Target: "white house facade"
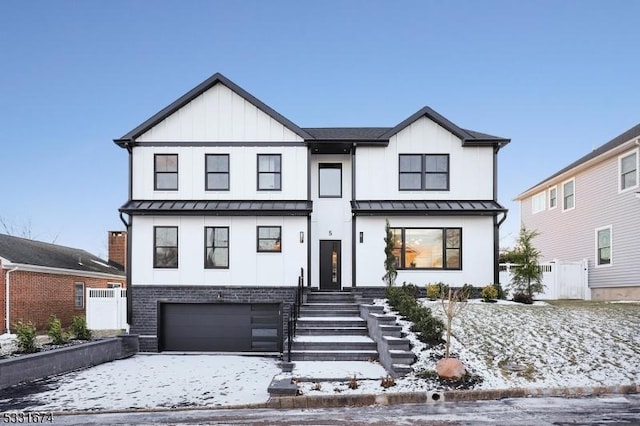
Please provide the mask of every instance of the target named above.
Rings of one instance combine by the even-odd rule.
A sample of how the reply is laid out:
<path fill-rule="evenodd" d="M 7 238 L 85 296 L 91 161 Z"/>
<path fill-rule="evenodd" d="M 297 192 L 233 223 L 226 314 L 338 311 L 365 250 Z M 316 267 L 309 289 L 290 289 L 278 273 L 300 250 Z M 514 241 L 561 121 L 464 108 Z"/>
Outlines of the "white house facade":
<path fill-rule="evenodd" d="M 586 259 L 588 264 L 588 283 L 591 300 L 638 300 L 640 296 L 640 263 L 637 256 L 640 251 L 640 227 L 637 219 L 640 213 L 640 125 L 636 125 L 598 148 L 519 195 L 515 200 L 520 201 L 521 221 L 528 228 L 539 232 L 533 243 L 541 252 L 541 261 L 580 261 Z"/>
<path fill-rule="evenodd" d="M 129 153 L 129 198 L 119 211 L 129 231 L 129 319 L 132 332 L 140 335 L 141 350 L 277 351 L 282 342 L 283 328 L 301 273 L 306 287 L 321 290 L 383 291 L 385 220 L 389 220 L 396 243 L 398 282 L 411 282 L 420 285 L 440 281 L 456 286 L 497 282 L 497 231 L 507 212 L 497 201 L 497 152 L 510 140 L 459 128 L 427 106 L 393 128 L 300 128 L 220 74 L 216 74 L 115 142 Z"/>

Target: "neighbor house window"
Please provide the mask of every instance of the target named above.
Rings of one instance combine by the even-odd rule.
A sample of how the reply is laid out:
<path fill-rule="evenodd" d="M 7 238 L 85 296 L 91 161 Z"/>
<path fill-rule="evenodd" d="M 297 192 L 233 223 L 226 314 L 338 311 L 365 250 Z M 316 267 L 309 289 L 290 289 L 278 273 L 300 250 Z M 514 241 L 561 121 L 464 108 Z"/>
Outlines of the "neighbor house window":
<path fill-rule="evenodd" d="M 392 228 L 392 233 L 394 237 L 394 254 L 397 258 L 398 269 L 446 269 L 461 270 L 462 228 Z"/>
<path fill-rule="evenodd" d="M 165 227 L 159 226 L 154 228 L 154 268 L 178 268 L 178 227 Z"/>
<path fill-rule="evenodd" d="M 330 198 L 342 198 L 342 164 L 319 164 L 319 197 Z"/>
<path fill-rule="evenodd" d="M 557 187 L 554 187 L 549 189 L 549 209 L 553 209 L 558 206 L 557 205 Z"/>
<path fill-rule="evenodd" d="M 229 268 L 229 227 L 205 227 L 205 268 L 220 268 L 225 269 Z"/>
<path fill-rule="evenodd" d="M 541 193 L 532 197 L 532 213 L 534 214 L 545 210 L 546 206 L 545 201 L 546 195 L 545 193 Z"/>
<path fill-rule="evenodd" d="M 258 183 L 258 190 L 281 190 L 281 154 L 258 154 L 258 175 L 257 179 Z"/>
<path fill-rule="evenodd" d="M 596 262 L 597 266 L 607 265 L 611 265 L 612 255 L 612 249 L 611 226 L 602 228 L 596 229 Z"/>
<path fill-rule="evenodd" d="M 75 308 L 80 309 L 84 308 L 84 283 L 82 282 L 76 282 L 74 285 L 74 304 Z"/>
<path fill-rule="evenodd" d="M 257 226 L 257 252 L 281 252 L 281 227 L 279 226 L 270 227 L 262 226 Z"/>
<path fill-rule="evenodd" d="M 155 175 L 154 190 L 178 190 L 178 154 L 155 154 L 154 159 L 154 171 Z"/>
<path fill-rule="evenodd" d="M 449 190 L 449 154 L 399 154 L 399 190 L 425 190 L 429 191 L 444 190 Z"/>
<path fill-rule="evenodd" d="M 224 191 L 229 190 L 229 154 L 207 154 L 205 157 L 206 177 L 205 190 L 215 190 Z"/>
<path fill-rule="evenodd" d="M 638 186 L 638 178 L 637 174 L 638 166 L 638 160 L 637 151 L 623 157 L 620 157 L 619 161 L 620 179 L 620 190 L 623 191 L 628 189 L 633 188 Z"/>
<path fill-rule="evenodd" d="M 569 210 L 575 208 L 575 180 L 571 180 L 563 183 L 563 210 Z"/>

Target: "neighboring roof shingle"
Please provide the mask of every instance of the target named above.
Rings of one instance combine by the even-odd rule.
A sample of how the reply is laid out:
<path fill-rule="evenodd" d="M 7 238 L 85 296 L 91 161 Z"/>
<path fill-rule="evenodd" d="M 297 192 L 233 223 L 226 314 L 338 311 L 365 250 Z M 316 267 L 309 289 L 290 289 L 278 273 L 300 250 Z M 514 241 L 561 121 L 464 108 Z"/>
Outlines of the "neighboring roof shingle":
<path fill-rule="evenodd" d="M 303 200 L 190 200 L 133 200 L 128 202 L 120 208 L 121 212 L 132 215 L 193 215 L 234 216 L 238 215 L 251 216 L 305 216 L 310 214 L 312 210 L 312 202 Z"/>
<path fill-rule="evenodd" d="M 508 211 L 496 201 L 490 200 L 357 200 L 352 202 L 352 210 L 355 214 L 362 215 L 381 215 L 385 214 L 404 215 L 494 215 Z"/>
<path fill-rule="evenodd" d="M 63 269 L 75 270 L 82 272 L 102 273 L 107 274 L 124 276 L 124 272 L 122 268 L 108 264 L 108 262 L 84 250 L 67 247 L 8 235 L 0 234 L 0 257 L 8 260 L 12 263 Z"/>

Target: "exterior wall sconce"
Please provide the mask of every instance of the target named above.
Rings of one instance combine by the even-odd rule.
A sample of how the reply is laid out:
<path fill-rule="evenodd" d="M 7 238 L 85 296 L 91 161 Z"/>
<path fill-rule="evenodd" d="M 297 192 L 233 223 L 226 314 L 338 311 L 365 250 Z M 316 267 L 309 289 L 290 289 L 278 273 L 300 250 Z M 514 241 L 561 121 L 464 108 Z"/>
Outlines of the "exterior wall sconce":
<path fill-rule="evenodd" d="M 362 243 L 363 243 L 364 237 L 362 230 L 359 234 L 359 242 Z"/>
<path fill-rule="evenodd" d="M 299 236 L 300 240 L 300 243 L 304 243 L 304 233 L 305 232 L 301 231 Z"/>

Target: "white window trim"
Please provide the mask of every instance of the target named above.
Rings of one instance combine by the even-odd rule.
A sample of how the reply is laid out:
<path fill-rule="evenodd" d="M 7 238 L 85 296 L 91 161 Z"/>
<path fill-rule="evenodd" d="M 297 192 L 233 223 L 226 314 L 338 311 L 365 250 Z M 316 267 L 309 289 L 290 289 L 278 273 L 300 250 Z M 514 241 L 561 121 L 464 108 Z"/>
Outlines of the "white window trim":
<path fill-rule="evenodd" d="M 85 290 L 86 292 L 86 287 L 84 282 L 77 281 L 75 282 L 74 283 L 74 291 L 73 295 L 74 301 L 74 309 L 85 309 L 86 307 L 86 297 Z M 81 285 L 82 287 L 82 306 L 78 306 L 76 303 L 76 287 L 78 286 Z"/>
<path fill-rule="evenodd" d="M 594 233 L 595 239 L 594 244 L 595 242 L 595 253 L 594 262 L 595 268 L 607 268 L 613 266 L 613 238 L 612 225 L 608 225 L 602 227 L 596 228 Z M 609 264 L 598 264 L 598 232 L 606 229 L 610 230 L 609 231 L 610 239 L 610 260 Z"/>
<path fill-rule="evenodd" d="M 638 188 L 640 185 L 640 161 L 639 152 L 637 148 L 626 152 L 618 156 L 618 160 L 617 185 L 619 194 L 628 192 Z M 621 174 L 621 163 L 623 158 L 630 156 L 631 155 L 635 155 L 636 159 L 636 185 L 628 188 L 622 189 Z"/>
<path fill-rule="evenodd" d="M 531 206 L 532 204 L 532 214 L 536 214 L 538 213 L 546 210 L 546 201 L 547 197 L 546 192 L 542 192 L 532 196 Z M 542 205 L 540 209 L 536 209 L 536 204 L 535 200 L 537 199 L 541 199 L 542 201 Z"/>
<path fill-rule="evenodd" d="M 576 191 L 575 176 L 574 178 L 568 179 L 562 182 L 561 186 L 562 190 L 562 195 L 561 199 L 562 205 L 562 212 L 566 212 L 574 210 L 576 205 Z M 573 206 L 565 209 L 565 197 L 564 190 L 565 184 L 570 182 L 572 181 L 573 183 L 573 195 L 574 199 L 573 202 Z"/>
<path fill-rule="evenodd" d="M 556 185 L 547 189 L 547 200 L 548 210 L 552 210 L 557 208 L 558 206 L 559 200 L 558 193 L 559 195 L 558 186 Z M 555 190 L 556 194 L 556 202 L 555 206 L 551 206 L 550 199 L 551 201 L 550 193 L 551 195 L 551 190 Z M 575 191 L 575 186 L 574 188 L 574 193 Z"/>

